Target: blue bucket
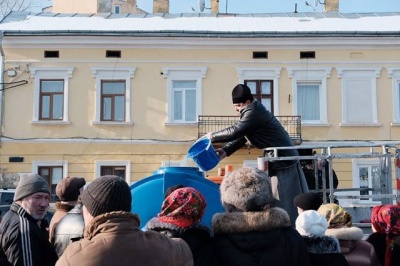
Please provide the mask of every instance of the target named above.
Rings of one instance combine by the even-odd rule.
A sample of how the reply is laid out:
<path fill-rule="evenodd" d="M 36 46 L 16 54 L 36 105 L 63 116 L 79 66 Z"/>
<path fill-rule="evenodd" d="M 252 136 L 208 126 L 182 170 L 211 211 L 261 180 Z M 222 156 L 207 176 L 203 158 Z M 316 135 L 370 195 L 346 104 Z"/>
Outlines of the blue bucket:
<path fill-rule="evenodd" d="M 211 143 L 210 139 L 205 137 L 202 137 L 195 142 L 189 150 L 188 153 L 188 157 L 193 159 L 193 160 L 199 167 L 202 171 L 207 171 L 213 169 L 219 162 L 219 158 Z"/>

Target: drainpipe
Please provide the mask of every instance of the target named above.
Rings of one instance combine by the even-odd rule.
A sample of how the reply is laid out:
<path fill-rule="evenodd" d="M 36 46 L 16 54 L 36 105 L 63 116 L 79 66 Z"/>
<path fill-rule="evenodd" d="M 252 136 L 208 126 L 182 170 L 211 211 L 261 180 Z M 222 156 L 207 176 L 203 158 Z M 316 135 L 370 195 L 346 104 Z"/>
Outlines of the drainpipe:
<path fill-rule="evenodd" d="M 2 30 L 0 33 L 0 59 L 1 57 L 0 66 L 0 147 L 1 145 L 1 139 L 3 132 L 3 118 L 4 100 L 4 67 L 4 60 L 5 62 L 4 56 L 5 58 L 3 47 L 2 41 L 3 41 L 4 32 Z"/>

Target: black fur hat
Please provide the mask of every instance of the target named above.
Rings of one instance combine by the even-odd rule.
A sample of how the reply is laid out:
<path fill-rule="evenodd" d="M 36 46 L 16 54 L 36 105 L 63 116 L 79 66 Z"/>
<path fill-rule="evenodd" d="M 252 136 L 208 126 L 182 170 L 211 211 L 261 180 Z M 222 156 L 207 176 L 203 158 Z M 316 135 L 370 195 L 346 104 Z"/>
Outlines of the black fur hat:
<path fill-rule="evenodd" d="M 272 194 L 270 179 L 267 174 L 254 168 L 247 167 L 236 170 L 224 177 L 220 187 L 221 197 L 222 204 L 227 212 L 244 211 L 242 212 L 257 211 L 262 211 L 269 205 L 274 205 L 275 200 Z"/>
<path fill-rule="evenodd" d="M 233 104 L 244 103 L 248 100 L 253 101 L 253 96 L 249 87 L 245 85 L 241 84 L 239 84 L 235 86 L 232 91 L 232 100 Z"/>

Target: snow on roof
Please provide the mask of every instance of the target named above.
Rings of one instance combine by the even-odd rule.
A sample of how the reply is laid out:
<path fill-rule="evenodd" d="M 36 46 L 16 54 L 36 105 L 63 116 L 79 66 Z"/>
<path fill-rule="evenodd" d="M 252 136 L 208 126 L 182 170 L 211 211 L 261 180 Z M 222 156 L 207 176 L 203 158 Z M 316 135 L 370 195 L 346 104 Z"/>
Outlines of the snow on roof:
<path fill-rule="evenodd" d="M 318 12 L 300 13 L 244 14 L 246 15 L 200 13 L 180 14 L 68 14 L 41 13 L 12 12 L 0 22 L 0 31 L 7 33 L 13 32 L 34 34 L 39 33 L 74 32 L 83 33 L 87 32 L 110 33 L 134 32 L 161 33 L 191 33 L 226 34 L 289 33 L 316 33 L 320 34 L 333 33 L 341 33 L 354 34 L 358 33 L 381 34 L 400 34 L 400 13 L 351 13 L 347 14 L 339 13 L 322 13 Z"/>

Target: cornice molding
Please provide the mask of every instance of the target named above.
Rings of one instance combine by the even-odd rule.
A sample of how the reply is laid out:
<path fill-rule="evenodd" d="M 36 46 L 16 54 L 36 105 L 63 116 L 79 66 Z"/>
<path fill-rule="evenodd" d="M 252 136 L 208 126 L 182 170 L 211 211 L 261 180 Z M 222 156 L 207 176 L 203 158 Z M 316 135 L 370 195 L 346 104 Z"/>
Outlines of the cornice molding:
<path fill-rule="evenodd" d="M 374 73 L 376 78 L 378 78 L 380 77 L 382 68 L 378 67 L 379 68 L 360 68 L 351 67 L 347 68 L 336 68 L 337 72 L 338 78 L 343 78 L 343 77 L 345 74 L 345 72 L 350 71 L 359 73 L 362 72 L 372 72 Z"/>
<path fill-rule="evenodd" d="M 29 71 L 31 74 L 32 78 L 35 78 L 39 71 L 40 72 L 66 72 L 68 76 L 68 78 L 72 78 L 73 70 L 74 72 L 74 67 L 29 67 Z"/>

